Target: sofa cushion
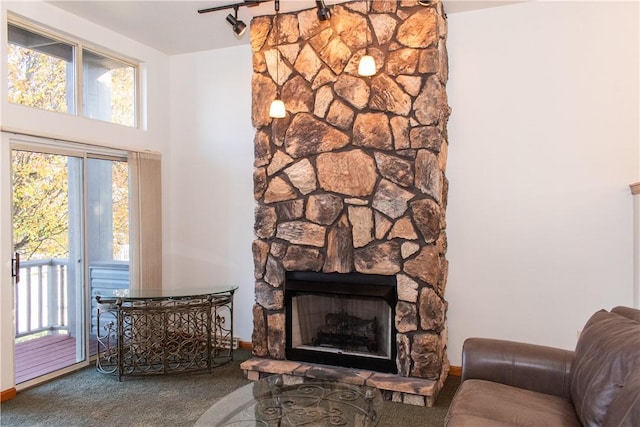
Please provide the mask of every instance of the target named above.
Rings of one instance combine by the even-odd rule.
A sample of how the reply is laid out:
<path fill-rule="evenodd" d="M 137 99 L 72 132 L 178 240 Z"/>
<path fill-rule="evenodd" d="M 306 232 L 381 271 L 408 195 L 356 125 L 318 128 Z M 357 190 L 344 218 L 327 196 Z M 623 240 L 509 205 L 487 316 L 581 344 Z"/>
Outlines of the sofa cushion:
<path fill-rule="evenodd" d="M 611 403 L 602 424 L 602 427 L 635 427 L 640 426 L 640 364 L 637 364 L 630 373 L 622 391 L 621 390 Z"/>
<path fill-rule="evenodd" d="M 557 396 L 545 394 L 484 380 L 468 379 L 461 384 L 449 409 L 445 422 L 446 427 L 471 427 L 534 426 L 562 426 L 567 427 L 580 426 L 573 407 L 568 399 Z"/>
<path fill-rule="evenodd" d="M 574 363 L 572 367 L 571 390 L 571 397 L 578 417 L 584 426 L 601 426 L 609 406 L 616 397 L 624 385 L 630 373 L 640 358 L 640 323 L 615 313 L 610 313 L 603 310 L 594 314 L 586 324 L 581 334 L 576 347 Z"/>

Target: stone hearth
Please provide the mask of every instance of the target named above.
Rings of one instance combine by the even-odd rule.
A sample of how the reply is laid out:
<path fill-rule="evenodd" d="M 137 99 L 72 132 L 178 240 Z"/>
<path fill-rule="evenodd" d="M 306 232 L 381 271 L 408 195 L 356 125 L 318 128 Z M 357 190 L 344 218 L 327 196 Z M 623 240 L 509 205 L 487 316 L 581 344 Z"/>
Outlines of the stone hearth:
<path fill-rule="evenodd" d="M 446 46 L 447 25 L 441 2 L 435 1 L 428 6 L 419 6 L 416 0 L 392 1 L 373 0 L 370 11 L 363 0 L 332 6 L 332 20 L 320 22 L 314 9 L 279 15 L 279 34 L 274 34 L 274 16 L 255 17 L 251 24 L 251 43 L 253 51 L 252 121 L 255 128 L 254 195 L 256 200 L 254 253 L 255 287 L 253 354 L 272 363 L 298 363 L 285 360 L 285 313 L 283 287 L 286 271 L 396 275 L 398 300 L 395 311 L 398 381 L 431 381 L 431 398 L 423 401 L 429 406 L 448 373 L 445 287 L 447 275 L 445 217 L 448 184 L 445 175 L 448 143 L 446 125 L 450 113 L 445 89 L 448 73 Z M 357 75 L 357 63 L 367 50 L 375 59 L 379 71 L 372 78 Z M 283 119 L 271 119 L 267 111 L 279 88 L 288 116 Z M 243 368 L 252 372 L 260 360 Z"/>
<path fill-rule="evenodd" d="M 356 385 L 365 385 L 378 388 L 385 400 L 421 406 L 432 407 L 442 386 L 439 382 L 413 377 L 407 377 L 358 369 L 351 369 L 301 362 L 281 360 L 273 360 L 261 358 L 253 358 L 242 363 L 241 367 L 249 380 L 255 381 L 270 375 L 278 374 L 309 379 L 333 380 Z"/>

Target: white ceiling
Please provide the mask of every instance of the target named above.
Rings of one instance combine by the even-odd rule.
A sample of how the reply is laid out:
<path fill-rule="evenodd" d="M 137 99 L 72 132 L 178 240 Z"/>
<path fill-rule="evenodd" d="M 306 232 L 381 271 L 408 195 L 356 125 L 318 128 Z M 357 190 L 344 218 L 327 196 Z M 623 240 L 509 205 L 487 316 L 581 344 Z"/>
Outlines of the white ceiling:
<path fill-rule="evenodd" d="M 224 19 L 233 9 L 200 14 L 196 10 L 212 7 L 237 3 L 242 0 L 141 0 L 133 1 L 107 0 L 48 0 L 48 2 L 69 12 L 168 54 L 172 55 L 235 46 L 249 43 L 249 34 L 248 30 L 242 37 L 237 37 Z M 509 0 L 444 0 L 445 10 L 448 14 L 513 3 Z M 248 24 L 253 16 L 274 14 L 274 3 L 270 1 L 255 7 L 241 7 L 237 17 Z M 280 12 L 287 12 L 308 9 L 316 6 L 314 0 L 281 0 Z M 328 6 L 346 1 L 344 0 L 324 0 Z"/>

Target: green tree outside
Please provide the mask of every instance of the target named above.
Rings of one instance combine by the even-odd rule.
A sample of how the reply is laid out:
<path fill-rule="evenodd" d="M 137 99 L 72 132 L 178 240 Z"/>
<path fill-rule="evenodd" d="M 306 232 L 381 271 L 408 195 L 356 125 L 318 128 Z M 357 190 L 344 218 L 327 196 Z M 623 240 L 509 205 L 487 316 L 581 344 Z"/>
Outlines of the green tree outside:
<path fill-rule="evenodd" d="M 9 44 L 7 65 L 8 77 L 8 102 L 52 111 L 67 112 L 67 61 L 42 53 L 13 44 Z"/>
<path fill-rule="evenodd" d="M 66 157 L 64 156 L 13 150 L 13 200 L 14 250 L 21 253 L 24 259 L 60 258 L 68 258 L 68 174 Z"/>

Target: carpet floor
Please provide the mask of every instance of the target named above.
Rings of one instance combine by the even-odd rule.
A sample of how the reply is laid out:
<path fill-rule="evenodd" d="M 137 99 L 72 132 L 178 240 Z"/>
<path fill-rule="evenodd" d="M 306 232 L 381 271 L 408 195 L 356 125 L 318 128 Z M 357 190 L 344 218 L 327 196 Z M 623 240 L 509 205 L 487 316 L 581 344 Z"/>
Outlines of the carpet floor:
<path fill-rule="evenodd" d="M 234 361 L 215 369 L 213 373 L 142 377 L 130 377 L 118 382 L 115 376 L 98 373 L 94 367 L 89 367 L 18 393 L 17 397 L 0 405 L 0 426 L 31 426 L 64 427 L 97 426 L 104 427 L 117 426 L 136 427 L 193 426 L 200 416 L 219 399 L 249 382 L 239 368 L 240 363 L 250 357 L 249 351 L 239 350 L 234 354 Z M 442 426 L 450 402 L 459 384 L 459 377 L 449 377 L 433 408 L 426 408 L 385 401 L 378 427 L 424 426 L 429 427 Z"/>

